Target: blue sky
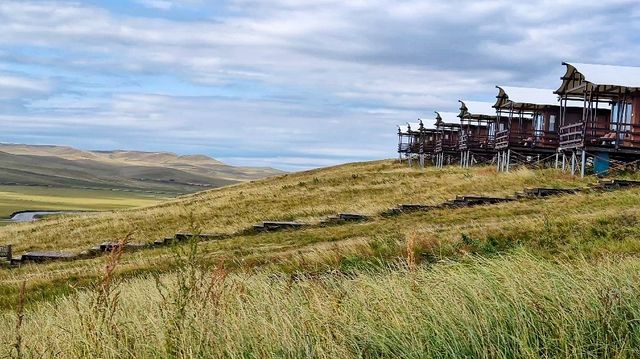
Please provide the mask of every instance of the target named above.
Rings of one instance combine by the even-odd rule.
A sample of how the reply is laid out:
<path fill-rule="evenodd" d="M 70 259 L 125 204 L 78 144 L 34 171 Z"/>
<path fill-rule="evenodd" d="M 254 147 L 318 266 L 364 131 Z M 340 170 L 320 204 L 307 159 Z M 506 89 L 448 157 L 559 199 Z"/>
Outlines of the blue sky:
<path fill-rule="evenodd" d="M 458 99 L 493 101 L 496 84 L 554 88 L 559 85 L 563 60 L 639 66 L 640 10 L 636 1 L 596 1 L 536 0 L 523 3 L 510 1 L 316 0 L 157 0 L 23 1 L 1 0 L 0 13 L 0 142 L 69 145 L 85 149 L 130 149 L 188 154 L 203 153 L 235 165 L 272 166 L 290 171 L 354 161 L 394 157 L 396 124 L 432 117 L 433 110 L 455 111 Z"/>

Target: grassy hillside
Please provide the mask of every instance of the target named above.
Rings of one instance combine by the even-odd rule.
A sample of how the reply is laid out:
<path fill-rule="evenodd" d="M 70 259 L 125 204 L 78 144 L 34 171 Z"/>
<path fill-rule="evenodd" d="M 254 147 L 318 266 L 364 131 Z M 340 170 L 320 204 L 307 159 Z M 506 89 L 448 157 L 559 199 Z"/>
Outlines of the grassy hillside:
<path fill-rule="evenodd" d="M 34 357 L 97 357 L 110 358 L 127 357 L 150 358 L 164 357 L 347 358 L 426 358 L 489 357 L 493 358 L 582 357 L 607 358 L 640 356 L 640 334 L 635 323 L 640 316 L 640 261 L 633 259 L 588 263 L 556 264 L 521 254 L 508 258 L 482 259 L 474 258 L 464 263 L 450 263 L 414 269 L 392 267 L 377 272 L 358 271 L 349 275 L 333 274 L 294 281 L 266 273 L 229 275 L 221 269 L 191 281 L 188 271 L 155 281 L 151 278 L 133 280 L 104 292 L 89 292 L 42 305 L 29 312 L 21 329 L 23 352 Z M 4 343 L 15 343 L 15 330 L 5 328 L 0 334 Z M 13 323 L 15 314 L 4 315 L 4 323 Z"/>
<path fill-rule="evenodd" d="M 84 211 L 102 211 L 147 206 L 158 203 L 166 198 L 157 195 L 144 193 L 102 190 L 64 188 L 53 189 L 48 187 L 26 186 L 0 186 L 0 218 L 5 218 L 16 211 L 25 210 L 61 210 Z"/>
<path fill-rule="evenodd" d="M 232 167 L 205 156 L 179 156 L 169 153 L 158 153 L 127 151 L 107 151 L 97 152 L 83 151 L 67 147 L 15 145 L 0 144 L 0 184 L 10 185 L 50 186 L 61 188 L 122 189 L 140 192 L 158 192 L 172 194 L 192 193 L 208 187 L 218 187 L 282 173 L 268 168 L 254 168 Z"/>
<path fill-rule="evenodd" d="M 371 221 L 285 232 L 236 235 L 228 239 L 149 249 L 116 257 L 23 266 L 17 269 L 0 271 L 0 307 L 14 309 L 19 285 L 26 280 L 27 311 L 23 328 L 15 332 L 15 313 L 7 312 L 0 335 L 9 351 L 18 331 L 23 336 L 22 353 L 47 357 L 63 352 L 63 357 L 101 356 L 176 357 L 212 356 L 249 357 L 460 357 L 584 357 L 633 357 L 640 337 L 636 324 L 640 313 L 637 283 L 640 247 L 640 189 L 584 193 L 482 206 L 382 217 L 377 214 L 400 203 L 436 204 L 461 194 L 507 195 L 526 187 L 582 187 L 595 179 L 580 180 L 552 170 L 520 170 L 498 175 L 493 168 L 410 169 L 387 160 L 285 175 L 186 196 L 159 205 L 84 217 L 58 218 L 0 229 L 0 242 L 14 241 L 17 251 L 36 249 L 80 250 L 107 239 L 118 239 L 130 234 L 135 241 L 153 240 L 183 230 L 232 233 L 265 219 L 314 221 L 338 212 L 360 212 L 373 215 Z"/>
<path fill-rule="evenodd" d="M 250 183 L 203 192 L 148 208 L 115 212 L 80 218 L 71 217 L 61 220 L 39 222 L 0 230 L 0 243 L 16 238 L 23 238 L 15 244 L 18 251 L 27 248 L 70 250 L 84 249 L 94 244 L 109 240 L 116 240 L 130 234 L 133 241 L 150 241 L 172 235 L 179 231 L 185 231 L 194 226 L 207 233 L 231 233 L 242 230 L 264 220 L 284 220 L 317 221 L 326 216 L 341 212 L 358 212 L 366 214 L 375 214 L 401 203 L 415 203 L 436 204 L 461 194 L 509 195 L 528 186 L 541 186 L 556 187 L 584 185 L 588 180 L 582 182 L 554 171 L 518 171 L 498 177 L 491 168 L 482 168 L 469 171 L 457 168 L 452 168 L 441 171 L 434 169 L 421 171 L 396 165 L 389 161 L 374 163 L 345 165 L 328 169 L 280 176 Z"/>

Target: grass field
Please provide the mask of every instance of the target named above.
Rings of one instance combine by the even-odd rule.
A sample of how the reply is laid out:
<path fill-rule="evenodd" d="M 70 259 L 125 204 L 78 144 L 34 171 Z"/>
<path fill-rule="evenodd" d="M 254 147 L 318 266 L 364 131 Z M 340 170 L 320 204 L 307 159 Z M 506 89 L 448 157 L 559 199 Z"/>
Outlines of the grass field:
<path fill-rule="evenodd" d="M 267 273 L 230 275 L 220 270 L 209 273 L 192 272 L 186 267 L 175 275 L 157 281 L 152 278 L 141 278 L 104 290 L 80 294 L 41 305 L 28 312 L 21 333 L 23 352 L 31 357 L 51 357 L 64 353 L 64 357 L 139 358 L 188 358 L 225 357 L 276 358 L 426 358 L 489 357 L 493 358 L 582 357 L 605 358 L 640 356 L 640 333 L 636 322 L 640 316 L 640 263 L 637 259 L 609 260 L 597 262 L 554 263 L 521 253 L 505 258 L 484 259 L 472 258 L 462 263 L 452 262 L 431 267 L 390 266 L 377 271 L 359 270 L 348 275 L 337 273 L 294 281 Z M 15 342 L 15 330 L 4 330 L 0 337 L 6 343 Z M 3 317 L 7 323 L 15 322 L 14 314 Z"/>
<path fill-rule="evenodd" d="M 147 206 L 158 203 L 165 198 L 158 195 L 129 192 L 104 190 L 58 188 L 30 186 L 0 186 L 0 218 L 5 218 L 16 211 L 25 210 L 73 210 L 96 211 L 111 210 Z"/>
<path fill-rule="evenodd" d="M 376 214 L 399 203 L 437 203 L 460 194 L 508 195 L 525 187 L 573 187 L 586 185 L 595 179 L 578 180 L 553 170 L 521 169 L 498 175 L 493 168 L 412 169 L 387 161 L 342 166 L 277 177 L 182 197 L 155 206 L 80 217 L 57 218 L 0 229 L 0 242 L 18 238 L 17 250 L 50 249 L 79 250 L 107 239 L 151 240 L 183 230 L 231 233 L 263 220 L 301 220 L 313 222 L 337 212 L 360 212 L 374 216 L 370 221 L 296 231 L 235 236 L 229 239 L 126 253 L 120 257 L 31 265 L 0 271 L 0 307 L 6 310 L 0 335 L 9 354 L 18 337 L 23 355 L 43 357 L 205 357 L 209 356 L 252 357 L 637 357 L 639 308 L 637 280 L 640 248 L 640 189 L 585 193 L 459 209 L 445 209 L 386 218 Z M 15 330 L 18 287 L 26 282 L 24 324 Z"/>

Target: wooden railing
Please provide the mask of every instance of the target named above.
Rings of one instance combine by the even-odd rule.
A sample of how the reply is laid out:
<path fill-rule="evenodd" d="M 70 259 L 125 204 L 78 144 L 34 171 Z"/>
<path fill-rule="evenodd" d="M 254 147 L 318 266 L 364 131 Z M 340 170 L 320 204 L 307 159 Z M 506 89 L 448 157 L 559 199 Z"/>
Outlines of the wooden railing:
<path fill-rule="evenodd" d="M 509 133 L 510 131 L 508 129 L 506 130 L 496 132 L 495 145 L 495 149 L 499 150 L 507 148 L 509 145 Z"/>
<path fill-rule="evenodd" d="M 538 130 L 530 131 L 516 131 L 507 129 L 496 133 L 495 148 L 499 150 L 509 147 L 543 148 L 556 148 L 558 145 L 558 134 L 554 132 Z"/>
<path fill-rule="evenodd" d="M 12 245 L 4 245 L 0 246 L 0 258 L 3 258 L 10 262 L 12 261 L 12 255 L 13 257 L 12 249 Z"/>
<path fill-rule="evenodd" d="M 434 147 L 434 151 L 436 152 L 440 152 L 450 150 L 457 150 L 458 148 L 458 140 L 456 139 L 437 139 Z"/>
<path fill-rule="evenodd" d="M 489 149 L 493 148 L 494 141 L 493 137 L 486 134 L 482 135 L 472 134 L 466 134 L 462 133 L 459 142 L 459 150 L 476 149 Z"/>
<path fill-rule="evenodd" d="M 560 128 L 560 144 L 561 148 L 571 148 L 589 145 L 587 146 L 626 148 L 640 148 L 640 125 L 607 123 L 604 128 L 602 123 L 597 126 L 594 122 L 584 123 L 580 122 L 564 126 Z M 621 126 L 617 130 L 616 126 Z"/>

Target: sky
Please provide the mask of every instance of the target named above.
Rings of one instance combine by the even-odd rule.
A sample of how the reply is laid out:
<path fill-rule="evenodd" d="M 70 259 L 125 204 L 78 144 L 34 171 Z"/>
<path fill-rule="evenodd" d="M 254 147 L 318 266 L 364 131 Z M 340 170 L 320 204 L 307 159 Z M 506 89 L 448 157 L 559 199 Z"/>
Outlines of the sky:
<path fill-rule="evenodd" d="M 114 0 L 60 1 L 0 0 L 0 142 L 67 145 L 89 150 L 125 149 L 175 152 L 181 154 L 205 154 L 234 165 L 269 166 L 292 171 L 350 162 L 395 157 L 397 124 L 433 118 L 433 111 L 457 111 L 459 99 L 493 102 L 497 93 L 495 84 L 556 89 L 564 72 L 562 61 L 640 66 L 640 8 L 637 1 L 619 0 L 446 1 L 424 0 Z"/>

